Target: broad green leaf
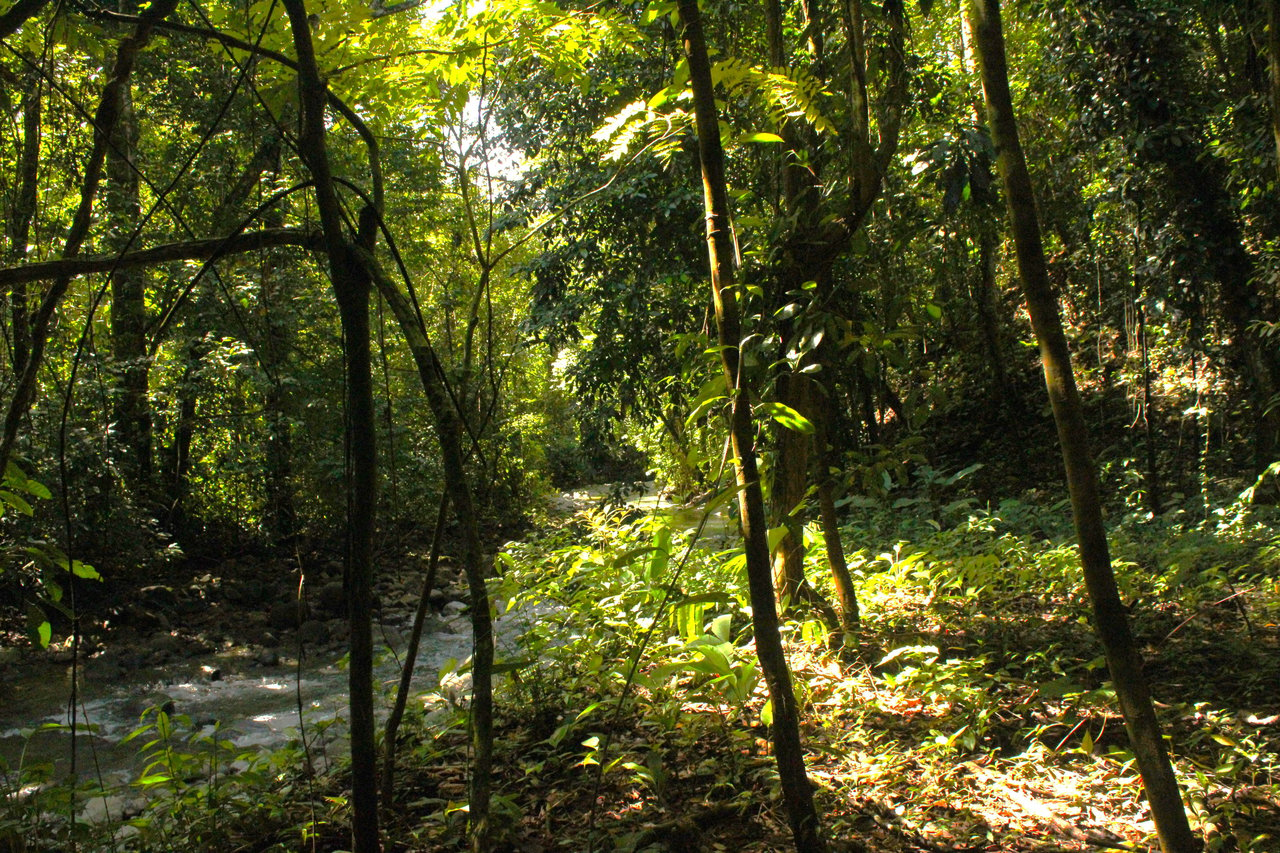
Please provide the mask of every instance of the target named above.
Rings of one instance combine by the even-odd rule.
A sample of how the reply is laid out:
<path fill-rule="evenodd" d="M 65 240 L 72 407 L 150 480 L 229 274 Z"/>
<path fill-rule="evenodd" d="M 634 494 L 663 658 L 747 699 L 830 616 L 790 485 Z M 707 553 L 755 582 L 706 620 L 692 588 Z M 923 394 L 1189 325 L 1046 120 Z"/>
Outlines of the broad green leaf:
<path fill-rule="evenodd" d="M 70 566 L 70 571 L 76 576 L 83 579 L 92 580 L 102 580 L 101 576 L 95 568 L 78 560 L 72 560 Z"/>
<path fill-rule="evenodd" d="M 794 409 L 780 402 L 762 402 L 756 408 L 757 414 L 771 419 L 785 428 L 805 434 L 811 434 L 815 431 L 814 424 Z"/>
<path fill-rule="evenodd" d="M 762 132 L 756 132 L 739 137 L 738 141 L 750 143 L 781 143 L 784 141 L 782 137 L 774 133 Z"/>

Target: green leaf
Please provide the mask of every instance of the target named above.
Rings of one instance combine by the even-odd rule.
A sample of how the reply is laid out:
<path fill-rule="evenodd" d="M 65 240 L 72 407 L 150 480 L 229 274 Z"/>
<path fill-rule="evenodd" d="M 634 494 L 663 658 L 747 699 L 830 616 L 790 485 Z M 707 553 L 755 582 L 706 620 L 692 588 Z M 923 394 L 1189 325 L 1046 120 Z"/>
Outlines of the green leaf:
<path fill-rule="evenodd" d="M 495 663 L 492 667 L 492 674 L 497 675 L 524 670 L 534 663 L 534 659 L 525 659 L 499 663 Z"/>
<path fill-rule="evenodd" d="M 29 605 L 27 612 L 29 633 L 32 639 L 38 642 L 42 648 L 47 648 L 51 640 L 51 624 L 41 609 L 35 605 Z"/>
<path fill-rule="evenodd" d="M 78 560 L 72 560 L 70 566 L 70 571 L 77 577 L 89 580 L 102 580 L 101 576 L 95 568 Z"/>
<path fill-rule="evenodd" d="M 642 25 L 649 25 L 659 18 L 669 14 L 676 9 L 676 3 L 669 0 L 664 0 L 664 2 L 655 2 L 650 4 L 646 7 L 641 19 Z"/>
<path fill-rule="evenodd" d="M 768 417 L 785 428 L 805 434 L 813 434 L 815 430 L 814 425 L 806 418 L 794 409 L 782 403 L 776 402 L 763 402 L 756 407 L 757 415 Z"/>
<path fill-rule="evenodd" d="M 28 502 L 13 492 L 5 491 L 0 491 L 0 501 L 12 507 L 21 513 L 31 517 L 34 513 L 33 509 Z"/>
<path fill-rule="evenodd" d="M 739 137 L 739 142 L 760 143 L 781 143 L 785 140 L 777 134 L 765 132 L 756 132 Z"/>
<path fill-rule="evenodd" d="M 925 307 L 928 314 L 935 320 L 941 320 L 943 313 L 942 308 L 936 304 L 932 303 L 927 303 Z"/>
<path fill-rule="evenodd" d="M 732 614 L 722 614 L 713 621 L 710 627 L 710 633 L 719 639 L 723 642 L 729 642 L 732 619 Z"/>

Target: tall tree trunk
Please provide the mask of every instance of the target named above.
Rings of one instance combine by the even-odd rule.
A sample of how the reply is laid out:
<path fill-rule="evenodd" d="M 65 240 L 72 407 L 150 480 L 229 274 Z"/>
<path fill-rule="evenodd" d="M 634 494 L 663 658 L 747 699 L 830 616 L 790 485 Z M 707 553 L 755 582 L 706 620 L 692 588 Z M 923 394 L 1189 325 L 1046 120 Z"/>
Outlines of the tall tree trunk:
<path fill-rule="evenodd" d="M 785 121 L 782 128 L 786 156 L 779 182 L 783 194 L 779 205 L 793 221 L 778 253 L 779 261 L 770 282 L 771 312 L 782 308 L 806 282 L 815 282 L 814 298 L 830 297 L 833 267 L 847 250 L 880 195 L 889 163 L 897 147 L 898 127 L 906 98 L 904 60 L 905 28 L 901 0 L 891 0 L 880 7 L 889 31 L 883 47 L 885 85 L 878 117 L 879 147 L 872 143 L 871 103 L 868 92 L 866 28 L 862 0 L 844 0 L 840 14 L 848 46 L 850 117 L 842 133 L 849 155 L 850 196 L 846 207 L 836 215 L 821 199 L 822 150 L 798 121 Z M 822 613 L 833 629 L 838 626 L 833 608 L 804 578 L 802 533 L 806 512 L 797 509 L 811 482 L 812 436 L 778 427 L 770 510 L 773 523 L 787 526 L 773 556 L 777 592 L 784 602 L 805 601 Z M 815 384 L 808 376 L 797 372 L 778 378 L 776 399 L 805 415 L 820 432 L 825 411 L 812 405 Z M 787 56 L 781 26 L 781 6 L 774 0 L 766 0 L 766 24 L 771 64 L 783 67 Z M 814 3 L 803 3 L 810 59 L 819 70 L 823 64 L 819 13 Z M 792 344 L 796 331 L 794 321 L 784 321 L 779 330 L 785 352 Z M 811 363 L 824 364 L 822 355 L 814 352 Z"/>
<path fill-rule="evenodd" d="M 169 526 L 181 536 L 186 530 L 189 519 L 188 499 L 190 494 L 191 450 L 195 434 L 199 384 L 197 375 L 208 348 L 203 338 L 194 338 L 187 346 L 184 369 L 176 389 L 177 410 L 173 427 L 173 442 L 168 454 L 168 470 L 164 473 Z"/>
<path fill-rule="evenodd" d="M 430 602 L 430 595 L 435 587 L 445 526 L 448 516 L 449 501 L 447 489 L 441 497 L 430 549 L 428 565 L 405 651 L 396 696 L 384 728 L 383 747 L 383 764 L 381 780 L 381 800 L 384 811 L 389 811 L 393 803 L 398 729 L 406 708 L 421 639 Z"/>
<path fill-rule="evenodd" d="M 42 98 L 42 81 L 33 74 L 28 91 L 24 93 L 22 102 L 23 134 L 17 196 L 13 211 L 10 260 L 15 265 L 21 264 L 27 257 L 32 225 L 37 207 Z M 15 283 L 9 293 L 12 330 L 12 366 L 14 376 L 21 376 L 25 370 L 30 353 L 30 326 L 29 297 L 25 283 Z"/>
<path fill-rule="evenodd" d="M 344 578 L 350 630 L 349 681 L 349 705 L 352 772 L 352 830 L 354 853 L 378 853 L 380 846 L 378 822 L 376 733 L 373 709 L 372 576 L 372 541 L 375 523 L 376 483 L 376 427 L 373 394 L 369 313 L 371 278 L 345 229 L 325 143 L 325 106 L 328 94 L 317 68 L 308 17 L 302 0 L 284 0 L 298 60 L 298 75 L 302 115 L 299 150 L 313 178 L 333 286 L 343 329 L 346 388 L 346 450 L 349 461 L 347 492 L 347 545 Z M 370 250 L 376 233 L 364 215 L 356 239 L 366 251 Z"/>
<path fill-rule="evenodd" d="M 756 646 L 773 708 L 772 739 L 783 795 L 796 848 L 803 853 L 821 853 L 825 848 L 805 767 L 799 727 L 799 712 L 781 639 L 771 575 L 764 503 L 757 468 L 749 386 L 741 371 L 739 344 L 742 338 L 733 268 L 728 198 L 718 120 L 706 44 L 696 0 L 679 0 L 678 8 L 693 93 L 698 144 L 703 183 L 710 275 L 723 371 L 732 394 L 731 436 L 739 493 L 739 501 Z"/>
<path fill-rule="evenodd" d="M 1011 98 L 998 0 L 970 0 L 968 9 L 975 38 L 990 123 L 1012 227 L 1021 279 L 1033 328 L 1038 339 L 1045 378 L 1062 451 L 1085 581 L 1093 606 L 1095 628 L 1102 643 L 1131 744 L 1144 784 L 1162 849 L 1166 853 L 1195 853 L 1201 845 L 1191 832 L 1142 669 L 1142 661 L 1129 627 L 1127 612 L 1120 599 L 1111 564 L 1101 508 L 1096 469 L 1088 449 L 1085 422 L 1058 306 L 1050 285 L 1032 187 L 1020 142 Z"/>
<path fill-rule="evenodd" d="M 1276 155 L 1277 187 L 1280 188 L 1280 0 L 1268 0 L 1268 18 L 1267 29 L 1268 61 L 1270 76 L 1271 116 Z"/>
<path fill-rule="evenodd" d="M 264 510 L 264 526 L 273 544 L 285 543 L 296 534 L 296 510 L 294 501 L 292 423 L 287 410 L 289 396 L 284 377 L 295 336 L 296 319 L 288 307 L 288 300 L 281 291 L 288 283 L 283 277 L 278 251 L 268 249 L 263 252 L 260 268 L 261 283 L 260 300 L 264 323 L 262 344 L 259 357 L 269 383 L 264 402 L 264 419 L 267 430 L 265 449 L 266 498 Z M 283 225 L 283 212 L 277 206 L 263 220 L 269 228 Z"/>
<path fill-rule="evenodd" d="M 116 270 L 111 276 L 111 337 L 115 374 L 113 415 L 116 431 L 118 460 L 125 483 L 136 499 L 147 496 L 151 478 L 152 416 L 148 397 L 149 361 L 146 334 L 146 270 L 140 266 Z M 140 220 L 139 177 L 135 164 L 138 130 L 130 86 L 126 84 L 120 92 L 121 108 L 106 161 L 107 181 L 104 204 L 111 230 L 108 247 L 119 252 L 127 251 L 135 228 Z"/>
<path fill-rule="evenodd" d="M 853 580 L 850 574 L 843 546 L 835 503 L 834 485 L 832 473 L 836 456 L 832 439 L 835 432 L 834 427 L 833 405 L 828 392 L 820 404 L 828 413 L 820 417 L 821 429 L 817 432 L 816 439 L 819 451 L 818 496 L 819 516 L 823 531 L 826 551 L 840 612 L 840 626 L 844 633 L 852 633 L 860 628 L 860 609 Z"/>

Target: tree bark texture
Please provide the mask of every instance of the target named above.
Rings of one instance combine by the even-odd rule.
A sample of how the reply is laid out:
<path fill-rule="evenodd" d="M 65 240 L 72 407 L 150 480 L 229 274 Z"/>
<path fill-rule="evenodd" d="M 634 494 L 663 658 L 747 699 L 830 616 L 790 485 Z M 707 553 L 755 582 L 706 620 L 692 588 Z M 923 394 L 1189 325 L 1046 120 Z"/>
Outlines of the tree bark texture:
<path fill-rule="evenodd" d="M 146 497 L 151 476 L 152 418 L 148 394 L 149 362 L 146 333 L 146 273 L 140 266 L 114 270 L 110 276 L 111 300 L 111 339 L 115 379 L 113 405 L 117 458 L 126 485 L 135 498 Z M 139 177 L 135 162 L 138 139 L 138 130 L 130 85 L 126 84 L 120 91 L 121 107 L 106 161 L 107 180 L 104 205 L 109 227 L 109 247 L 123 253 L 129 250 L 135 228 L 140 220 Z"/>
<path fill-rule="evenodd" d="M 5 39 L 14 33 L 30 18 L 36 16 L 49 0 L 16 0 L 4 13 L 0 15 L 0 39 Z"/>
<path fill-rule="evenodd" d="M 374 531 L 376 492 L 376 426 L 373 397 L 369 311 L 371 279 L 343 225 L 342 213 L 326 149 L 325 130 L 326 88 L 318 73 L 304 0 L 284 0 L 298 59 L 298 75 L 302 115 L 299 150 L 313 178 L 333 286 L 343 330 L 346 389 L 346 451 L 349 459 L 347 541 L 344 580 L 350 630 L 349 683 L 349 716 L 352 769 L 352 832 L 354 853 L 377 853 L 381 849 L 378 824 L 376 732 L 373 709 L 372 574 L 372 539 Z"/>
<path fill-rule="evenodd" d="M 732 395 L 731 438 L 737 479 L 755 642 L 773 708 L 772 740 L 789 823 L 797 850 L 803 853 L 822 853 L 825 849 L 805 767 L 799 727 L 799 712 L 781 639 L 771 574 L 764 503 L 757 469 L 750 393 L 741 371 L 739 346 L 742 336 L 732 262 L 733 257 L 727 188 L 709 60 L 697 0 L 679 0 L 678 8 L 685 51 L 688 58 L 703 184 L 710 274 L 722 365 Z"/>
<path fill-rule="evenodd" d="M 1175 775 L 1167 753 L 1144 676 L 1141 658 L 1129 627 L 1127 612 L 1120 599 L 1108 551 L 1095 466 L 1088 450 L 1085 422 L 1057 302 L 1050 286 L 1033 190 L 1019 138 L 1010 91 L 998 0 L 968 0 L 988 112 L 1013 233 L 1017 259 L 1031 321 L 1039 343 L 1044 374 L 1064 460 L 1085 581 L 1093 606 L 1095 627 L 1104 649 L 1129 738 L 1145 787 L 1162 850 L 1166 853 L 1192 853 L 1202 846 L 1189 827 Z"/>
<path fill-rule="evenodd" d="M 183 241 L 125 253 L 120 255 L 62 259 L 28 264 L 0 269 L 0 286 L 66 278 L 181 260 L 214 260 L 229 255 L 275 247 L 288 246 L 320 251 L 324 246 L 323 234 L 318 231 L 289 228 L 278 228 L 232 234 L 226 237 Z"/>
<path fill-rule="evenodd" d="M 1277 188 L 1280 188 L 1280 0 L 1269 0 L 1267 30 L 1268 60 L 1270 77 L 1271 117 L 1276 154 Z"/>
<path fill-rule="evenodd" d="M 23 132 L 18 190 L 12 215 L 10 262 L 20 266 L 27 258 L 32 226 L 37 206 L 38 193 L 39 153 L 41 134 L 42 82 L 33 74 L 28 91 L 24 93 L 22 102 Z M 12 368 L 15 376 L 21 376 L 25 371 L 30 349 L 30 324 L 29 295 L 24 282 L 14 282 L 9 290 L 12 348 Z"/>
<path fill-rule="evenodd" d="M 390 811 L 393 801 L 398 729 L 406 708 L 420 643 L 430 602 L 430 595 L 436 584 L 444 530 L 449 508 L 448 492 L 444 491 L 441 497 L 429 555 L 429 560 L 409 637 L 407 642 L 395 699 L 384 728 L 383 747 L 383 762 L 381 780 L 381 800 L 384 811 Z"/>

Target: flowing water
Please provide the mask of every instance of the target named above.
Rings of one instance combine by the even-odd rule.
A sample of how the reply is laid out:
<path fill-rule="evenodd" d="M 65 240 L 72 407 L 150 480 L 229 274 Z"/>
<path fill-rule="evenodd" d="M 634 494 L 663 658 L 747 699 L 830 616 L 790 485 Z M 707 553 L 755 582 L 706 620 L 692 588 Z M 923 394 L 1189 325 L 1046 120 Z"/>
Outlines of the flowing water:
<path fill-rule="evenodd" d="M 82 728 L 76 739 L 77 776 L 84 780 L 100 780 L 109 786 L 136 777 L 144 766 L 139 748 L 146 739 L 124 742 L 127 735 L 144 723 L 143 712 L 169 704 L 172 713 L 189 717 L 195 729 L 232 741 L 238 748 L 276 748 L 298 737 L 300 719 L 311 729 L 346 716 L 348 672 L 331 655 L 278 666 L 261 666 L 245 655 L 225 654 L 198 658 L 164 667 L 140 669 L 114 680 L 95 679 L 91 660 L 80 678 L 76 721 Z M 69 665 L 41 664 L 0 685 L 0 758 L 9 766 L 11 782 L 19 767 L 52 762 L 56 778 L 65 778 L 71 764 L 71 738 L 67 726 L 71 678 Z M 470 653 L 470 637 L 465 617 L 455 617 L 448 628 L 423 635 L 413 686 L 418 693 L 439 689 L 438 672 L 447 661 L 465 659 Z M 400 670 L 393 655 L 383 650 L 375 678 L 392 693 Z M 341 730 L 326 726 L 330 739 Z M 385 712 L 389 698 L 379 702 Z"/>
<path fill-rule="evenodd" d="M 75 763 L 78 778 L 112 787 L 136 779 L 146 765 L 140 747 L 148 738 L 125 741 L 144 721 L 144 711 L 164 706 L 191 719 L 193 729 L 232 741 L 237 747 L 273 749 L 299 737 L 300 721 L 310 737 L 323 727 L 327 739 L 340 738 L 347 705 L 347 672 L 334 655 L 305 657 L 300 664 L 261 666 L 244 648 L 206 655 L 163 667 L 139 669 L 104 677 L 96 675 L 92 659 L 80 672 L 76 721 L 83 728 L 76 738 Z M 0 786 L 12 791 L 20 768 L 47 763 L 54 767 L 52 778 L 65 779 L 70 770 L 72 742 L 67 726 L 71 678 L 70 665 L 43 663 L 25 667 L 17 676 L 0 682 L 0 760 L 9 769 Z M 423 637 L 413 683 L 416 692 L 440 691 L 440 670 L 449 660 L 463 660 L 471 653 L 468 619 L 454 612 L 446 622 L 436 617 Z M 637 511 L 666 515 L 683 528 L 696 528 L 702 512 L 672 505 L 650 489 L 627 502 Z M 385 647 L 375 673 L 387 696 L 377 702 L 385 715 L 399 675 L 399 662 Z M 603 502 L 611 487 L 601 486 L 561 495 L 566 509 L 580 509 Z M 539 618 L 535 612 L 515 612 L 500 619 L 496 627 L 500 644 L 510 644 L 525 620 Z M 722 510 L 711 517 L 703 539 L 714 548 L 732 533 L 731 523 Z M 388 613 L 386 626 L 408 632 L 409 612 Z"/>

